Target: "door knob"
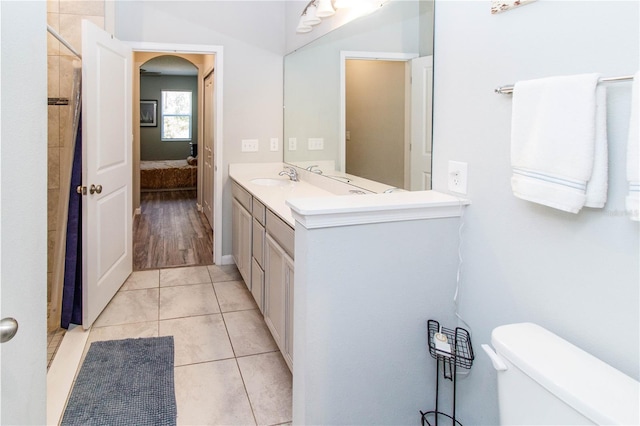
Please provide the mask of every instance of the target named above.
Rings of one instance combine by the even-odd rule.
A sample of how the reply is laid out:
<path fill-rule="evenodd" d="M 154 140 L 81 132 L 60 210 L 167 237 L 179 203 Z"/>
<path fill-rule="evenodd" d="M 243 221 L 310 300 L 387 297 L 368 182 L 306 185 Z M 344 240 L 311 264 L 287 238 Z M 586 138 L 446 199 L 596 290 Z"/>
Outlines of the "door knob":
<path fill-rule="evenodd" d="M 0 321 L 0 343 L 5 343 L 12 339 L 16 334 L 18 330 L 18 322 L 13 318 L 5 318 Z"/>
<path fill-rule="evenodd" d="M 102 186 L 100 185 L 96 185 L 92 184 L 90 187 L 90 191 L 89 189 L 90 194 L 94 194 L 95 193 L 100 194 L 102 191 Z"/>

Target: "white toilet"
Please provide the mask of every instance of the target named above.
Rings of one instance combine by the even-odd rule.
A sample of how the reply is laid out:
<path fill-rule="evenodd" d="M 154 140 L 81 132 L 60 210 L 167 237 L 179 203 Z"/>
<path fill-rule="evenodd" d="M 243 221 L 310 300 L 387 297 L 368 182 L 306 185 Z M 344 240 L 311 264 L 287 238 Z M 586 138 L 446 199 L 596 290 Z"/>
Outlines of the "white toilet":
<path fill-rule="evenodd" d="M 524 424 L 531 425 L 575 425 L 579 424 L 640 425 L 640 383 L 540 326 L 530 323 L 521 323 L 496 327 L 492 333 L 492 344 L 496 352 L 486 345 L 482 345 L 498 371 L 498 392 L 500 423 L 504 425 Z"/>

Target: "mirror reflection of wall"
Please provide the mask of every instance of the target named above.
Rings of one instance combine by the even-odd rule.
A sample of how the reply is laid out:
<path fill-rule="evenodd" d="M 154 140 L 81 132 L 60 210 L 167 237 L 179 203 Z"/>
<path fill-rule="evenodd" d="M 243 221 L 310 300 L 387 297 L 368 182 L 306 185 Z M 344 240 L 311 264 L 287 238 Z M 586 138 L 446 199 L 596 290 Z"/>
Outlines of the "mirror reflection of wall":
<path fill-rule="evenodd" d="M 408 151 L 413 132 L 410 127 L 412 103 L 410 94 L 406 94 L 399 111 L 394 114 L 387 112 L 388 116 L 405 114 L 404 144 L 399 144 L 393 154 L 384 156 L 384 165 L 372 164 L 378 156 L 371 160 L 359 154 L 361 164 L 353 165 L 346 158 L 354 158 L 356 143 L 352 144 L 355 149 L 349 154 L 350 141 L 346 141 L 346 100 L 342 91 L 346 89 L 345 76 L 341 75 L 343 68 L 343 52 L 382 52 L 402 57 L 408 73 L 410 68 L 409 58 L 432 55 L 433 46 L 433 1 L 426 0 L 390 1 L 377 12 L 348 23 L 317 39 L 285 57 L 284 112 L 284 161 L 305 168 L 311 165 L 318 165 L 326 176 L 333 172 L 337 175 L 351 174 L 380 182 L 393 187 L 412 189 L 428 189 L 430 185 L 430 174 L 421 170 L 421 184 L 412 184 L 412 163 L 416 162 Z M 376 168 L 382 168 L 394 177 L 369 174 Z M 430 170 L 430 145 L 427 150 L 429 155 L 419 160 L 429 162 L 428 166 L 420 168 Z M 431 116 L 423 120 L 429 127 L 429 144 Z"/>

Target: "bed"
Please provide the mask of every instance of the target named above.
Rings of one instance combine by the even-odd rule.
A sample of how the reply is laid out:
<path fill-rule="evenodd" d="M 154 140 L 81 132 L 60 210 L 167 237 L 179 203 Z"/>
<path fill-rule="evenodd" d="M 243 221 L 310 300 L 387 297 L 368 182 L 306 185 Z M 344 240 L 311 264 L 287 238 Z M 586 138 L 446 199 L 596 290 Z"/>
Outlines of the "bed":
<path fill-rule="evenodd" d="M 142 191 L 189 189 L 197 188 L 197 165 L 195 161 L 181 160 L 159 160 L 157 161 L 140 161 L 140 178 Z"/>

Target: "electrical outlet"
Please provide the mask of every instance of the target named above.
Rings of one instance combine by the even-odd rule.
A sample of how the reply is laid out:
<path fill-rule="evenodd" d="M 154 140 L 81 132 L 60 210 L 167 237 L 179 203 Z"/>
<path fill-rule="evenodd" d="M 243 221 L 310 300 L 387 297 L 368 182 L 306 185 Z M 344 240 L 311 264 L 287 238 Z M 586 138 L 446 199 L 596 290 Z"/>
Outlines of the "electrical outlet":
<path fill-rule="evenodd" d="M 241 145 L 241 151 L 244 152 L 257 152 L 258 150 L 259 143 L 258 139 L 243 139 Z"/>
<path fill-rule="evenodd" d="M 293 137 L 290 137 L 288 140 L 288 150 L 291 151 L 295 151 L 297 148 L 297 138 Z"/>
<path fill-rule="evenodd" d="M 308 141 L 308 150 L 323 150 L 324 148 L 324 142 L 323 138 L 309 138 Z"/>
<path fill-rule="evenodd" d="M 279 142 L 278 138 L 270 138 L 270 150 L 273 151 L 278 151 L 278 142 Z"/>
<path fill-rule="evenodd" d="M 467 194 L 467 187 L 468 167 L 467 163 L 463 162 L 453 161 L 449 161 L 448 166 L 448 187 L 449 191 L 450 191 L 462 194 Z"/>

